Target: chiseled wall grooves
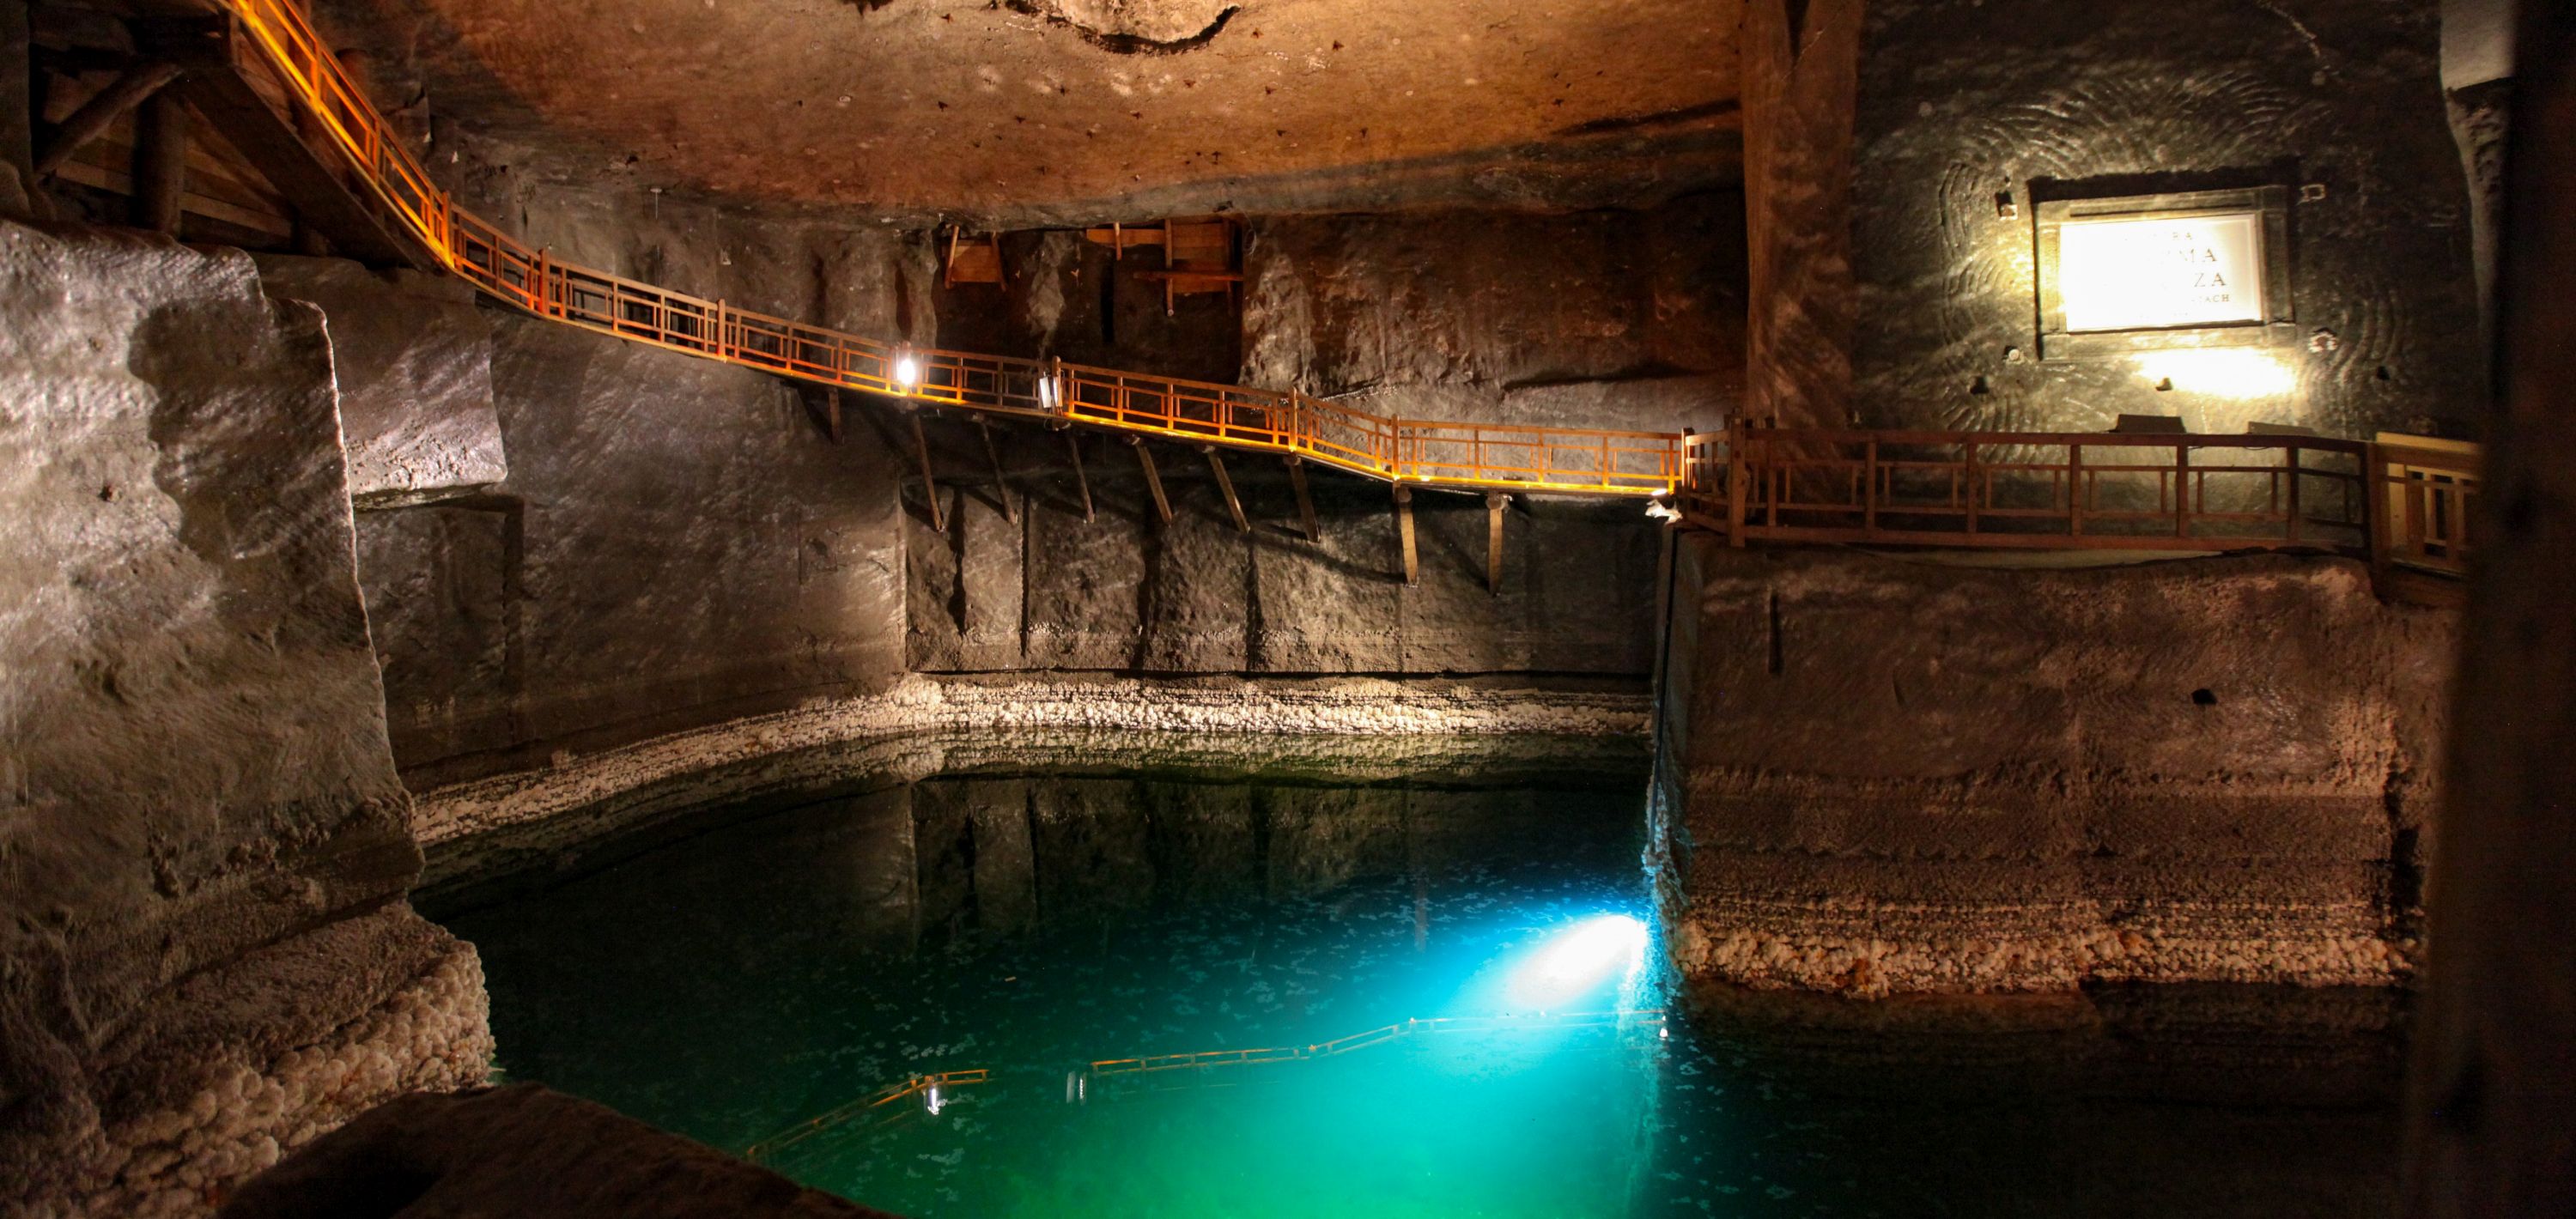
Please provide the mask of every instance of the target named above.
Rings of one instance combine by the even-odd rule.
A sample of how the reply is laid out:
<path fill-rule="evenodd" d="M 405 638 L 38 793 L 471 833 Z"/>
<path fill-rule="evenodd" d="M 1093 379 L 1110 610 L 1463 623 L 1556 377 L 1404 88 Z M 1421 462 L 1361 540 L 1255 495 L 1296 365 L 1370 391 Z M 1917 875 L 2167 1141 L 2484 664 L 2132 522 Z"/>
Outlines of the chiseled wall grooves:
<path fill-rule="evenodd" d="M 2054 989 L 2094 980 L 2387 984 L 2410 975 L 2418 942 L 2412 876 L 2433 818 L 2433 768 L 2457 623 L 2451 611 L 2379 603 L 2357 563 L 2292 557 L 2224 557 L 2081 569 L 1977 569 L 1853 553 L 1731 551 L 1691 537 L 1681 547 L 1678 609 L 1698 620 L 1674 657 L 1666 707 L 1686 738 L 1668 743 L 1662 791 L 1674 860 L 1665 883 L 1679 964 L 1700 979 L 1856 993 Z"/>

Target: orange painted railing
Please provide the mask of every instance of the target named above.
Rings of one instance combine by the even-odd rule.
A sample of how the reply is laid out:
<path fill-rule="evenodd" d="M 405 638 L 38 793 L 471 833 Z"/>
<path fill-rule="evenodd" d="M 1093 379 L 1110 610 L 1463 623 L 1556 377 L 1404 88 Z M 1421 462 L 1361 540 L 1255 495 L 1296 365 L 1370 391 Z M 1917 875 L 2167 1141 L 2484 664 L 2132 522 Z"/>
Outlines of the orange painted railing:
<path fill-rule="evenodd" d="M 885 1111 L 890 1106 L 914 1096 L 935 1094 L 939 1089 L 986 1083 L 991 1078 L 989 1069 L 979 1068 L 916 1076 L 884 1088 L 862 1098 L 809 1119 L 751 1144 L 743 1153 L 745 1158 L 756 1161 L 768 1159 L 817 1135 L 861 1117 Z"/>
<path fill-rule="evenodd" d="M 355 184 L 440 265 L 496 298 L 543 317 L 628 339 L 838 388 L 982 411 L 1059 420 L 1204 444 L 1291 455 L 1394 482 L 1625 496 L 1666 495 L 1678 484 L 1679 434 L 1408 420 L 1370 414 L 1296 393 L 1205 383 L 1048 361 L 909 347 L 741 309 L 551 258 L 452 203 L 340 67 L 291 0 L 215 0 L 240 27 L 232 46 L 257 48 L 257 63 L 273 76 L 301 129 L 354 170 Z"/>
<path fill-rule="evenodd" d="M 1685 519 L 1724 533 L 1737 545 L 1760 541 L 2012 548 L 2181 550 L 2310 549 L 2348 552 L 2383 567 L 2396 564 L 2458 575 L 2466 570 L 2479 469 L 2475 445 L 2386 437 L 2376 442 L 2287 434 L 2006 433 L 1740 428 L 1730 435 L 1684 436 L 1680 500 Z"/>
<path fill-rule="evenodd" d="M 502 301 L 565 324 L 824 385 L 930 403 L 1304 458 L 1392 482 L 1622 496 L 1678 496 L 1686 519 L 1745 541 L 1872 542 L 1942 546 L 2171 549 L 2322 548 L 2452 574 L 2465 570 L 2478 474 L 2475 448 L 2405 437 L 2366 442 L 2316 437 L 1739 429 L 1731 436 L 1418 420 L 1380 416 L 1297 393 L 1184 380 L 1057 362 L 909 347 L 745 310 L 554 259 L 452 203 L 329 53 L 291 0 L 215 0 L 238 25 L 232 53 L 271 76 L 298 127 L 348 166 L 358 188 L 440 265 Z"/>

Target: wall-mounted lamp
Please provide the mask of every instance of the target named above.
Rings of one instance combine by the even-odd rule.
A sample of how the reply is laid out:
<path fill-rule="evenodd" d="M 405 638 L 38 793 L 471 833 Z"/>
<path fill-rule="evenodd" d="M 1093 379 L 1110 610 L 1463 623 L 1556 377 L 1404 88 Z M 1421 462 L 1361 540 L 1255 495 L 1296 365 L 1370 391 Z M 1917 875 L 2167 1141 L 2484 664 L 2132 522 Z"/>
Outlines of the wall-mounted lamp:
<path fill-rule="evenodd" d="M 1065 401 L 1062 389 L 1062 363 L 1059 358 L 1050 357 L 1042 363 L 1037 383 L 1037 394 L 1040 410 L 1055 412 L 1061 410 Z"/>
<path fill-rule="evenodd" d="M 907 346 L 898 348 L 893 365 L 894 380 L 902 393 L 908 395 L 914 392 L 920 383 L 920 365 Z"/>

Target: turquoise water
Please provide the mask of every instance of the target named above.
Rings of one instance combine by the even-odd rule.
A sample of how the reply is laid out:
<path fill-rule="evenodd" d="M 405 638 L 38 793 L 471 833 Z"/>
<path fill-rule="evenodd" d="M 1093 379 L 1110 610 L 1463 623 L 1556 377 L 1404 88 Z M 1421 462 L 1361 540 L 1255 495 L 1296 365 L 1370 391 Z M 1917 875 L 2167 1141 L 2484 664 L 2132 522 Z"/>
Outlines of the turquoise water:
<path fill-rule="evenodd" d="M 2372 1214 L 2393 1125 L 2372 1096 L 2164 1100 L 1995 1067 L 1992 1047 L 1869 1031 L 1823 1035 L 1789 1015 L 1686 1022 L 1672 1015 L 1643 868 L 1642 774 L 1594 768 L 1498 788 L 1045 776 L 985 778 L 715 816 L 711 830 L 541 890 L 447 916 L 484 953 L 503 1068 L 766 1163 L 808 1184 L 918 1219 L 958 1216 L 1484 1216 L 1544 1219 L 1659 1215 Z M 1228 1053 L 1247 1058 L 1140 1071 L 1119 1059 Z M 2306 1046 L 2303 1070 L 2349 1071 L 2340 1048 Z M 2202 1049 L 2173 1058 L 2188 1071 L 2237 1069 Z M 904 1081 L 945 1071 L 982 1074 L 905 1094 Z M 2100 1163 L 2135 1145 L 2138 1165 Z"/>

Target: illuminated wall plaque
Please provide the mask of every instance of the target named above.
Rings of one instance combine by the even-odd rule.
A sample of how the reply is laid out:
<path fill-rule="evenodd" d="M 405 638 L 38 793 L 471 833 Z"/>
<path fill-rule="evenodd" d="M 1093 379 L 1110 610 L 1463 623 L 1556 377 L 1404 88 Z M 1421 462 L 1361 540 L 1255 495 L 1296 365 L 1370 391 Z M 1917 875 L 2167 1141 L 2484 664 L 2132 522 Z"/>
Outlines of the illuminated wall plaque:
<path fill-rule="evenodd" d="M 2288 288 L 2287 192 L 2278 187 L 2103 199 L 2045 201 L 2037 209 L 2042 356 L 2051 359 L 2083 358 L 2165 348 L 2264 345 L 2295 341 Z"/>

